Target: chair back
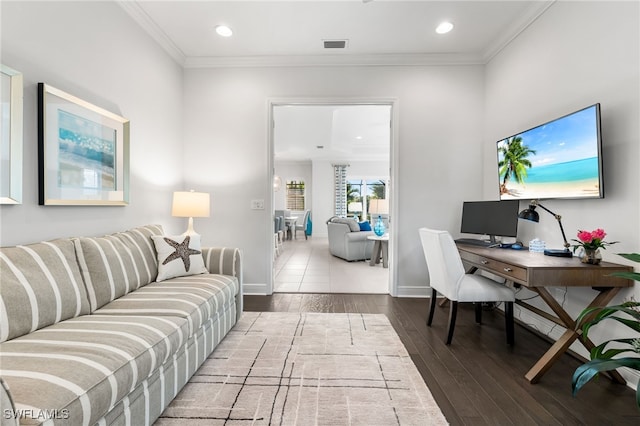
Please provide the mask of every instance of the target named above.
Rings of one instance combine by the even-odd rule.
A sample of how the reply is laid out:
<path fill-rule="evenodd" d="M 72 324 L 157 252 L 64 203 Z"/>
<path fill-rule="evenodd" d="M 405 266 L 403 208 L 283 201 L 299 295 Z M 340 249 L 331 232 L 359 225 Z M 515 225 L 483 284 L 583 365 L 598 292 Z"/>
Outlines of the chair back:
<path fill-rule="evenodd" d="M 309 220 L 310 210 L 306 210 L 303 219 L 302 224 L 304 228 L 305 229 L 306 229 L 308 218 Z"/>
<path fill-rule="evenodd" d="M 465 271 L 458 251 L 454 241 L 450 234 L 446 231 L 424 228 L 420 228 L 419 232 L 428 269 L 430 286 L 435 289 L 444 296 L 451 300 L 457 301 L 459 288 L 461 282 L 465 275 Z"/>

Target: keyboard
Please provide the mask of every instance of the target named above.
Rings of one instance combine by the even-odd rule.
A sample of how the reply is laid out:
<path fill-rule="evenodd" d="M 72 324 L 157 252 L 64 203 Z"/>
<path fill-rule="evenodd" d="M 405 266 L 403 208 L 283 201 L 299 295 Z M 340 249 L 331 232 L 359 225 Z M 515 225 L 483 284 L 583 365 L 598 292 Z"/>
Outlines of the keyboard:
<path fill-rule="evenodd" d="M 455 240 L 456 243 L 463 244 L 478 246 L 485 247 L 489 247 L 497 244 L 495 243 L 490 243 L 492 242 L 488 240 L 484 240 L 473 238 L 460 238 Z"/>

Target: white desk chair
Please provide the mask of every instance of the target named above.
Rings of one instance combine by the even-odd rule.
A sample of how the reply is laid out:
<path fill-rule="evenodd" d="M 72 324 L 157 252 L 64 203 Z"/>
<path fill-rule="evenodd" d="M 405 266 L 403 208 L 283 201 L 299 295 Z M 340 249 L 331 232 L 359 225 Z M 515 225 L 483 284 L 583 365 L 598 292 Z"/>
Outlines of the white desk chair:
<path fill-rule="evenodd" d="M 476 302 L 476 322 L 481 323 L 482 302 L 505 302 L 505 315 L 506 321 L 507 343 L 511 345 L 514 343 L 514 331 L 513 304 L 515 300 L 515 294 L 513 290 L 490 279 L 480 275 L 466 274 L 458 251 L 452 236 L 446 231 L 420 228 L 419 232 L 425 257 L 429 272 L 430 285 L 432 290 L 430 309 L 426 326 L 431 326 L 436 305 L 436 297 L 438 292 L 450 300 L 449 326 L 446 344 L 451 344 L 456 318 L 458 302 Z"/>

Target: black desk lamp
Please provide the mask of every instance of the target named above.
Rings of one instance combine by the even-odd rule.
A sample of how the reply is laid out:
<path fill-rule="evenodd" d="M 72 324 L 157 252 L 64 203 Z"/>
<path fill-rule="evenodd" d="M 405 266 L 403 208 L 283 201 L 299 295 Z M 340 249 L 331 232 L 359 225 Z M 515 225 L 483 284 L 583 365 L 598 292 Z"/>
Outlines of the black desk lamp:
<path fill-rule="evenodd" d="M 544 255 L 559 257 L 572 257 L 572 253 L 569 249 L 570 245 L 567 241 L 561 220 L 561 216 L 552 212 L 541 204 L 536 200 L 532 200 L 529 205 L 529 207 L 518 214 L 518 218 L 528 220 L 535 222 L 539 222 L 539 214 L 535 210 L 536 207 L 540 207 L 555 217 L 558 222 L 564 241 L 564 249 L 544 249 Z"/>

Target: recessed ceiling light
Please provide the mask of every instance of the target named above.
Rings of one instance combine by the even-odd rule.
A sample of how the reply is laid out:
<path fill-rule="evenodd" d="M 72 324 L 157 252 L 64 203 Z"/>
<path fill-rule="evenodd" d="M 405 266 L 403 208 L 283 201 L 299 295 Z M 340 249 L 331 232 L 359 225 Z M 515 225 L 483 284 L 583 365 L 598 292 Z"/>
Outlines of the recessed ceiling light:
<path fill-rule="evenodd" d="M 437 34 L 445 34 L 451 31 L 454 27 L 452 23 L 446 21 L 441 23 L 440 23 L 436 29 Z"/>
<path fill-rule="evenodd" d="M 319 149 L 324 149 L 324 146 L 322 145 L 317 145 L 316 148 Z"/>
<path fill-rule="evenodd" d="M 356 136 L 355 139 L 357 140 L 361 140 L 364 138 L 361 136 Z"/>
<path fill-rule="evenodd" d="M 229 37 L 233 35 L 233 32 L 231 28 L 225 25 L 219 25 L 215 27 L 215 30 L 217 34 L 223 37 Z"/>

